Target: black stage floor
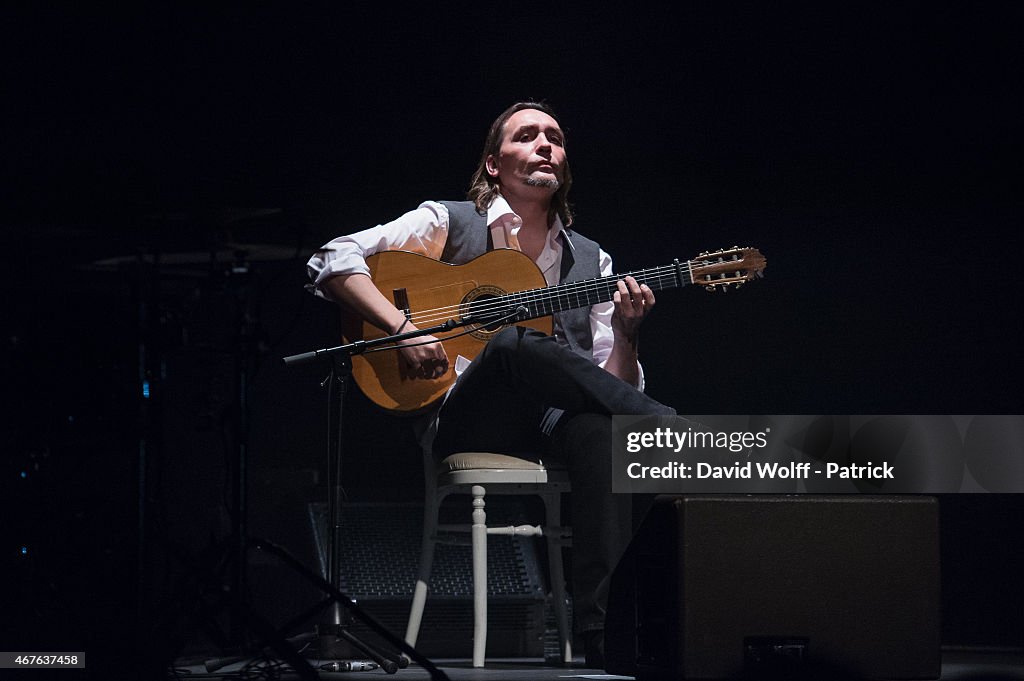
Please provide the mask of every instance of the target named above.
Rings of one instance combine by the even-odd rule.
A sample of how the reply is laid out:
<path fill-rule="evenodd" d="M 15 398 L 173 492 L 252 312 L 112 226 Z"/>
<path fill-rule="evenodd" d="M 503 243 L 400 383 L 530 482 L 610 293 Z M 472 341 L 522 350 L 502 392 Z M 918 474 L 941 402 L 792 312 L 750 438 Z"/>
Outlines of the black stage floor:
<path fill-rule="evenodd" d="M 610 675 L 600 670 L 586 668 L 580 658 L 570 667 L 549 665 L 539 658 L 498 658 L 488 660 L 485 669 L 474 669 L 468 659 L 437 659 L 431 661 L 452 681 L 557 681 L 568 679 L 626 680 L 632 677 Z M 1024 681 L 1024 653 L 948 650 L 943 652 L 943 661 L 940 681 Z M 201 663 L 178 666 L 178 679 L 300 678 L 283 667 L 278 676 L 262 673 L 250 663 L 248 671 L 242 672 L 246 663 L 239 662 L 225 667 L 213 674 L 208 674 Z M 353 672 L 319 672 L 319 679 L 375 679 L 392 678 L 396 681 L 430 681 L 431 676 L 424 668 L 413 665 L 390 676 L 380 670 Z M 318 660 L 309 660 L 314 666 Z"/>

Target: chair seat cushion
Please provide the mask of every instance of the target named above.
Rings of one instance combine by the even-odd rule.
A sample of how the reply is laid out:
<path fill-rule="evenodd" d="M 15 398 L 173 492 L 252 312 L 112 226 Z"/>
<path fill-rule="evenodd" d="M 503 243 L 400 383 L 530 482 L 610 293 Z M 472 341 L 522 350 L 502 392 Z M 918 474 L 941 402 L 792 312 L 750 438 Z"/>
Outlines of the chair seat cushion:
<path fill-rule="evenodd" d="M 545 470 L 549 467 L 542 462 L 508 455 L 490 452 L 460 452 L 448 456 L 438 463 L 438 473 L 483 469 L 524 470 Z"/>

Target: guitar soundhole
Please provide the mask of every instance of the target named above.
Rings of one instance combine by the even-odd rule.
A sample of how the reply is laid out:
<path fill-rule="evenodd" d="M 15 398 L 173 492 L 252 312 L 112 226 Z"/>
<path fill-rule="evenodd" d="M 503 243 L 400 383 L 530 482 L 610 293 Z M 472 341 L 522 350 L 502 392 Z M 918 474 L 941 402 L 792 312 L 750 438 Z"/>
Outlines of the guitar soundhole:
<path fill-rule="evenodd" d="M 468 334 L 483 341 L 489 341 L 494 334 L 505 326 L 506 322 L 486 320 L 499 320 L 512 312 L 499 306 L 498 298 L 507 292 L 495 286 L 482 286 L 472 291 L 465 296 L 460 304 L 460 314 L 463 319 L 467 316 L 479 317 L 485 323 L 477 324 L 472 324 L 466 328 L 474 329 Z"/>

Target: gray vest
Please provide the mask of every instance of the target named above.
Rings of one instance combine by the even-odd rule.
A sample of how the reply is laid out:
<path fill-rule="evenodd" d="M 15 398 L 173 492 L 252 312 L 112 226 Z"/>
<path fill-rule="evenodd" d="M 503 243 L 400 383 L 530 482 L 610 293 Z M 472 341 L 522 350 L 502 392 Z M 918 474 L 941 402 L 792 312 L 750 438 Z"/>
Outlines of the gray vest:
<path fill-rule="evenodd" d="M 490 231 L 487 227 L 485 214 L 480 214 L 472 202 L 452 202 L 442 201 L 449 211 L 449 228 L 447 240 L 441 258 L 445 262 L 458 265 L 465 263 L 493 248 Z M 560 279 L 563 283 L 599 277 L 599 244 L 571 231 L 572 247 L 563 242 Z M 590 307 L 584 307 L 554 314 L 554 328 L 556 338 L 575 352 L 592 361 L 593 340 L 589 320 Z"/>

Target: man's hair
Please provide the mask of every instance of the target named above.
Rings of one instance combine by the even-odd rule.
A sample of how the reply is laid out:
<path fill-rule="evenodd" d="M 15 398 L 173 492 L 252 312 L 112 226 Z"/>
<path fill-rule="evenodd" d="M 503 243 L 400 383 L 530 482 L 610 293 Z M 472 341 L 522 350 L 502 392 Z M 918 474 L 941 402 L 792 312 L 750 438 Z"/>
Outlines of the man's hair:
<path fill-rule="evenodd" d="M 549 105 L 539 102 L 526 101 L 515 103 L 503 112 L 492 124 L 488 133 L 478 166 L 472 178 L 468 196 L 480 212 L 484 212 L 499 193 L 497 180 L 487 172 L 487 158 L 492 155 L 498 157 L 503 139 L 505 126 L 509 118 L 518 111 L 529 109 L 538 110 L 552 117 L 558 122 L 558 118 Z M 567 157 L 563 167 L 563 176 L 558 188 L 552 198 L 550 220 L 557 214 L 561 219 L 563 226 L 568 227 L 573 219 L 571 208 L 568 202 L 568 194 L 572 184 L 572 176 Z"/>

